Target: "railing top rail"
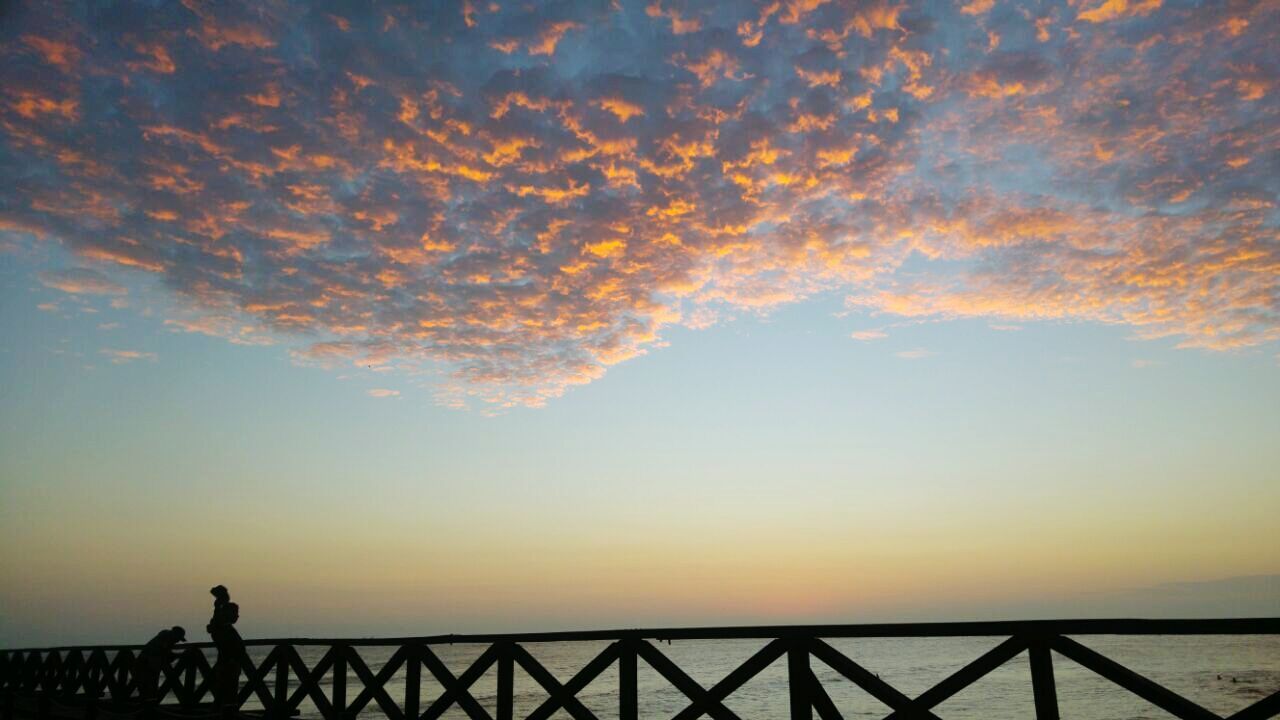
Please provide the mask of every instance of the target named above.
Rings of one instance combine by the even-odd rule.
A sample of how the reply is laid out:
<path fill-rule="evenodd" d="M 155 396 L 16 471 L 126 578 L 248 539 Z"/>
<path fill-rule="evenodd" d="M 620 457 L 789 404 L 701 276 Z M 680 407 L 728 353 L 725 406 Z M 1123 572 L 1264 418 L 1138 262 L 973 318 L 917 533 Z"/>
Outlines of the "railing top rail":
<path fill-rule="evenodd" d="M 1032 635 L 1280 635 L 1280 617 L 1261 618 L 1197 619 L 1090 619 L 849 624 L 630 629 L 511 633 L 455 634 L 408 637 L 371 638 L 275 638 L 246 640 L 247 646 L 307 645 L 396 646 L 414 644 L 488 644 L 498 642 L 532 643 L 582 641 L 613 641 L 625 639 L 686 640 L 765 639 L 800 637 L 850 638 L 966 637 Z M 115 650 L 140 649 L 142 644 L 0 649 L 4 652 Z M 212 643 L 187 643 L 179 647 L 212 647 Z"/>

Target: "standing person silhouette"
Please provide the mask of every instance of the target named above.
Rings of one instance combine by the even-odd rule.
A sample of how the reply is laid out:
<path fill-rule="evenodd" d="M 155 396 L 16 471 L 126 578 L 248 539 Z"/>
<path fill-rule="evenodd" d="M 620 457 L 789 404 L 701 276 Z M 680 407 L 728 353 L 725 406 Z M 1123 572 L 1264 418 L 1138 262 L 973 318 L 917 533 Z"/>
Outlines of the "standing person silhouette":
<path fill-rule="evenodd" d="M 206 628 L 214 643 L 217 650 L 217 657 L 213 668 L 214 680 L 214 701 L 223 707 L 236 705 L 238 698 L 238 687 L 241 661 L 245 652 L 243 640 L 234 626 L 239 617 L 239 605 L 230 601 L 229 593 L 225 586 L 217 585 L 209 591 L 215 597 L 212 616 Z"/>

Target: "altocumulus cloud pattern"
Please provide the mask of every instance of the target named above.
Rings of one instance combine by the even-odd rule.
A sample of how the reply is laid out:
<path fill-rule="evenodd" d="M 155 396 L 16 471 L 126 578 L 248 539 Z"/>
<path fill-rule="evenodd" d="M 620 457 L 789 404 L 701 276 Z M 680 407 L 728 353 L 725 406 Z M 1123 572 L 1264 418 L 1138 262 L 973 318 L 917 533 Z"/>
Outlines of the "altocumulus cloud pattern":
<path fill-rule="evenodd" d="M 129 273 L 152 273 L 199 314 L 170 320 L 176 327 L 244 342 L 290 342 L 296 361 L 336 366 L 352 363 L 439 374 L 441 402 L 538 405 L 661 343 L 664 327 L 707 325 L 823 292 L 842 292 L 850 309 L 899 318 L 1075 319 L 1129 325 L 1137 335 L 1213 350 L 1255 346 L 1280 339 L 1280 123 L 1277 94 L 1280 5 L 1266 1 L 868 2 L 797 0 L 769 3 L 481 2 L 378 5 L 270 0 L 242 3 L 18 3 L 0 27 L 0 229 L 10 244 L 57 242 L 76 252 L 85 267 L 47 271 L 48 285 L 118 293 Z"/>

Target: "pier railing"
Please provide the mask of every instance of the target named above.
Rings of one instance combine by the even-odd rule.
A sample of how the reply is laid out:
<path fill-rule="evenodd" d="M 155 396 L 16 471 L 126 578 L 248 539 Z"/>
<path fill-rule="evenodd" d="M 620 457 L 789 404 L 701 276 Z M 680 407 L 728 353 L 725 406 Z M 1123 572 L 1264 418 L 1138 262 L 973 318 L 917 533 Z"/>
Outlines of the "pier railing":
<path fill-rule="evenodd" d="M 642 700 L 637 689 L 637 664 L 644 662 L 682 693 L 688 704 L 674 718 L 688 720 L 706 715 L 717 720 L 739 720 L 724 701 L 769 665 L 786 658 L 789 717 L 793 720 L 837 720 L 842 716 L 810 664 L 816 659 L 890 708 L 886 720 L 937 720 L 937 706 L 1022 653 L 1028 657 L 1037 720 L 1055 720 L 1059 717 L 1053 660 L 1056 654 L 1070 660 L 1180 719 L 1211 720 L 1220 716 L 1088 647 L 1087 636 L 1280 635 L 1280 618 L 1204 620 L 1084 620 L 704 628 L 466 635 L 376 639 L 277 639 L 248 641 L 246 645 L 267 654 L 255 663 L 247 654 L 237 659 L 242 672 L 234 702 L 212 705 L 214 677 L 203 643 L 183 644 L 161 669 L 156 688 L 141 688 L 135 666 L 140 646 L 67 647 L 0 651 L 0 674 L 4 719 L 118 716 L 230 717 L 259 713 L 276 720 L 288 719 L 308 698 L 324 720 L 351 720 L 373 704 L 390 720 L 434 720 L 454 706 L 474 720 L 514 720 L 514 670 L 518 666 L 547 692 L 547 698 L 526 720 L 545 720 L 562 709 L 576 720 L 597 718 L 576 696 L 607 669 L 617 666 L 617 713 L 620 720 L 636 720 Z M 1005 637 L 1003 641 L 921 694 L 908 697 L 826 641 L 845 638 L 921 638 L 925 637 Z M 760 638 L 765 646 L 717 682 L 705 687 L 680 668 L 654 641 Z M 528 649 L 544 642 L 604 642 L 606 647 L 565 682 L 558 680 Z M 442 645 L 477 644 L 485 650 L 458 675 L 436 653 Z M 1280 715 L 1280 692 L 1276 692 L 1229 716 L 1229 720 L 1260 720 Z M 496 714 L 492 715 L 472 693 L 475 682 L 496 668 Z M 359 652 L 375 648 L 391 651 L 390 659 L 374 670 Z M 420 690 L 424 671 L 443 689 L 436 697 L 422 697 Z M 322 648 L 320 659 L 308 668 L 297 648 L 308 646 Z M 394 698 L 387 688 L 389 680 L 403 670 L 405 690 Z"/>

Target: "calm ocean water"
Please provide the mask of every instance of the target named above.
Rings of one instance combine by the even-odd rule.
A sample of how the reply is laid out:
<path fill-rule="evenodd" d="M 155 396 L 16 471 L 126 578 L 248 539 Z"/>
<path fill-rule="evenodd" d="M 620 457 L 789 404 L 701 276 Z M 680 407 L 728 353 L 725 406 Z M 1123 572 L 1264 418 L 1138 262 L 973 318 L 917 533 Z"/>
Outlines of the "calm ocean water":
<path fill-rule="evenodd" d="M 1229 715 L 1280 689 L 1280 637 L 1215 636 L 1207 637 L 1144 637 L 1086 636 L 1075 639 L 1221 715 Z M 995 645 L 1003 638 L 837 639 L 830 643 L 910 697 L 915 696 Z M 1055 653 L 1054 664 L 1061 715 L 1066 720 L 1129 720 L 1173 717 Z M 1025 720 L 1034 716 L 1029 665 L 1024 652 L 934 710 L 941 718 L 961 720 Z M 704 687 L 710 687 L 765 644 L 762 640 L 663 642 L 657 647 Z M 788 700 L 785 659 L 781 659 L 729 697 L 725 704 L 745 720 L 787 718 Z M 814 658 L 813 668 L 845 718 L 882 718 L 889 709 Z M 669 718 L 689 704 L 683 695 L 641 660 L 638 672 L 640 717 Z M 525 647 L 563 683 L 605 647 L 606 643 L 531 643 Z M 613 666 L 577 696 L 583 704 L 603 720 L 617 717 L 617 670 Z M 548 696 L 518 665 L 515 673 L 516 717 L 526 716 Z M 432 647 L 457 676 L 485 649 L 472 645 Z M 492 670 L 472 687 L 472 693 L 492 714 L 495 710 L 496 671 Z M 358 650 L 375 674 L 393 649 L 368 647 Z M 442 692 L 424 668 L 421 696 L 423 710 Z M 405 684 L 403 668 L 386 686 L 398 703 L 403 697 Z M 309 668 L 320 658 L 325 648 L 298 648 Z M 383 717 L 374 702 L 360 716 L 372 720 Z M 302 706 L 303 718 L 320 717 L 309 701 Z M 354 671 L 349 676 L 349 700 L 359 692 Z M 456 705 L 444 716 L 451 719 L 467 717 Z M 571 717 L 561 710 L 554 718 Z"/>

